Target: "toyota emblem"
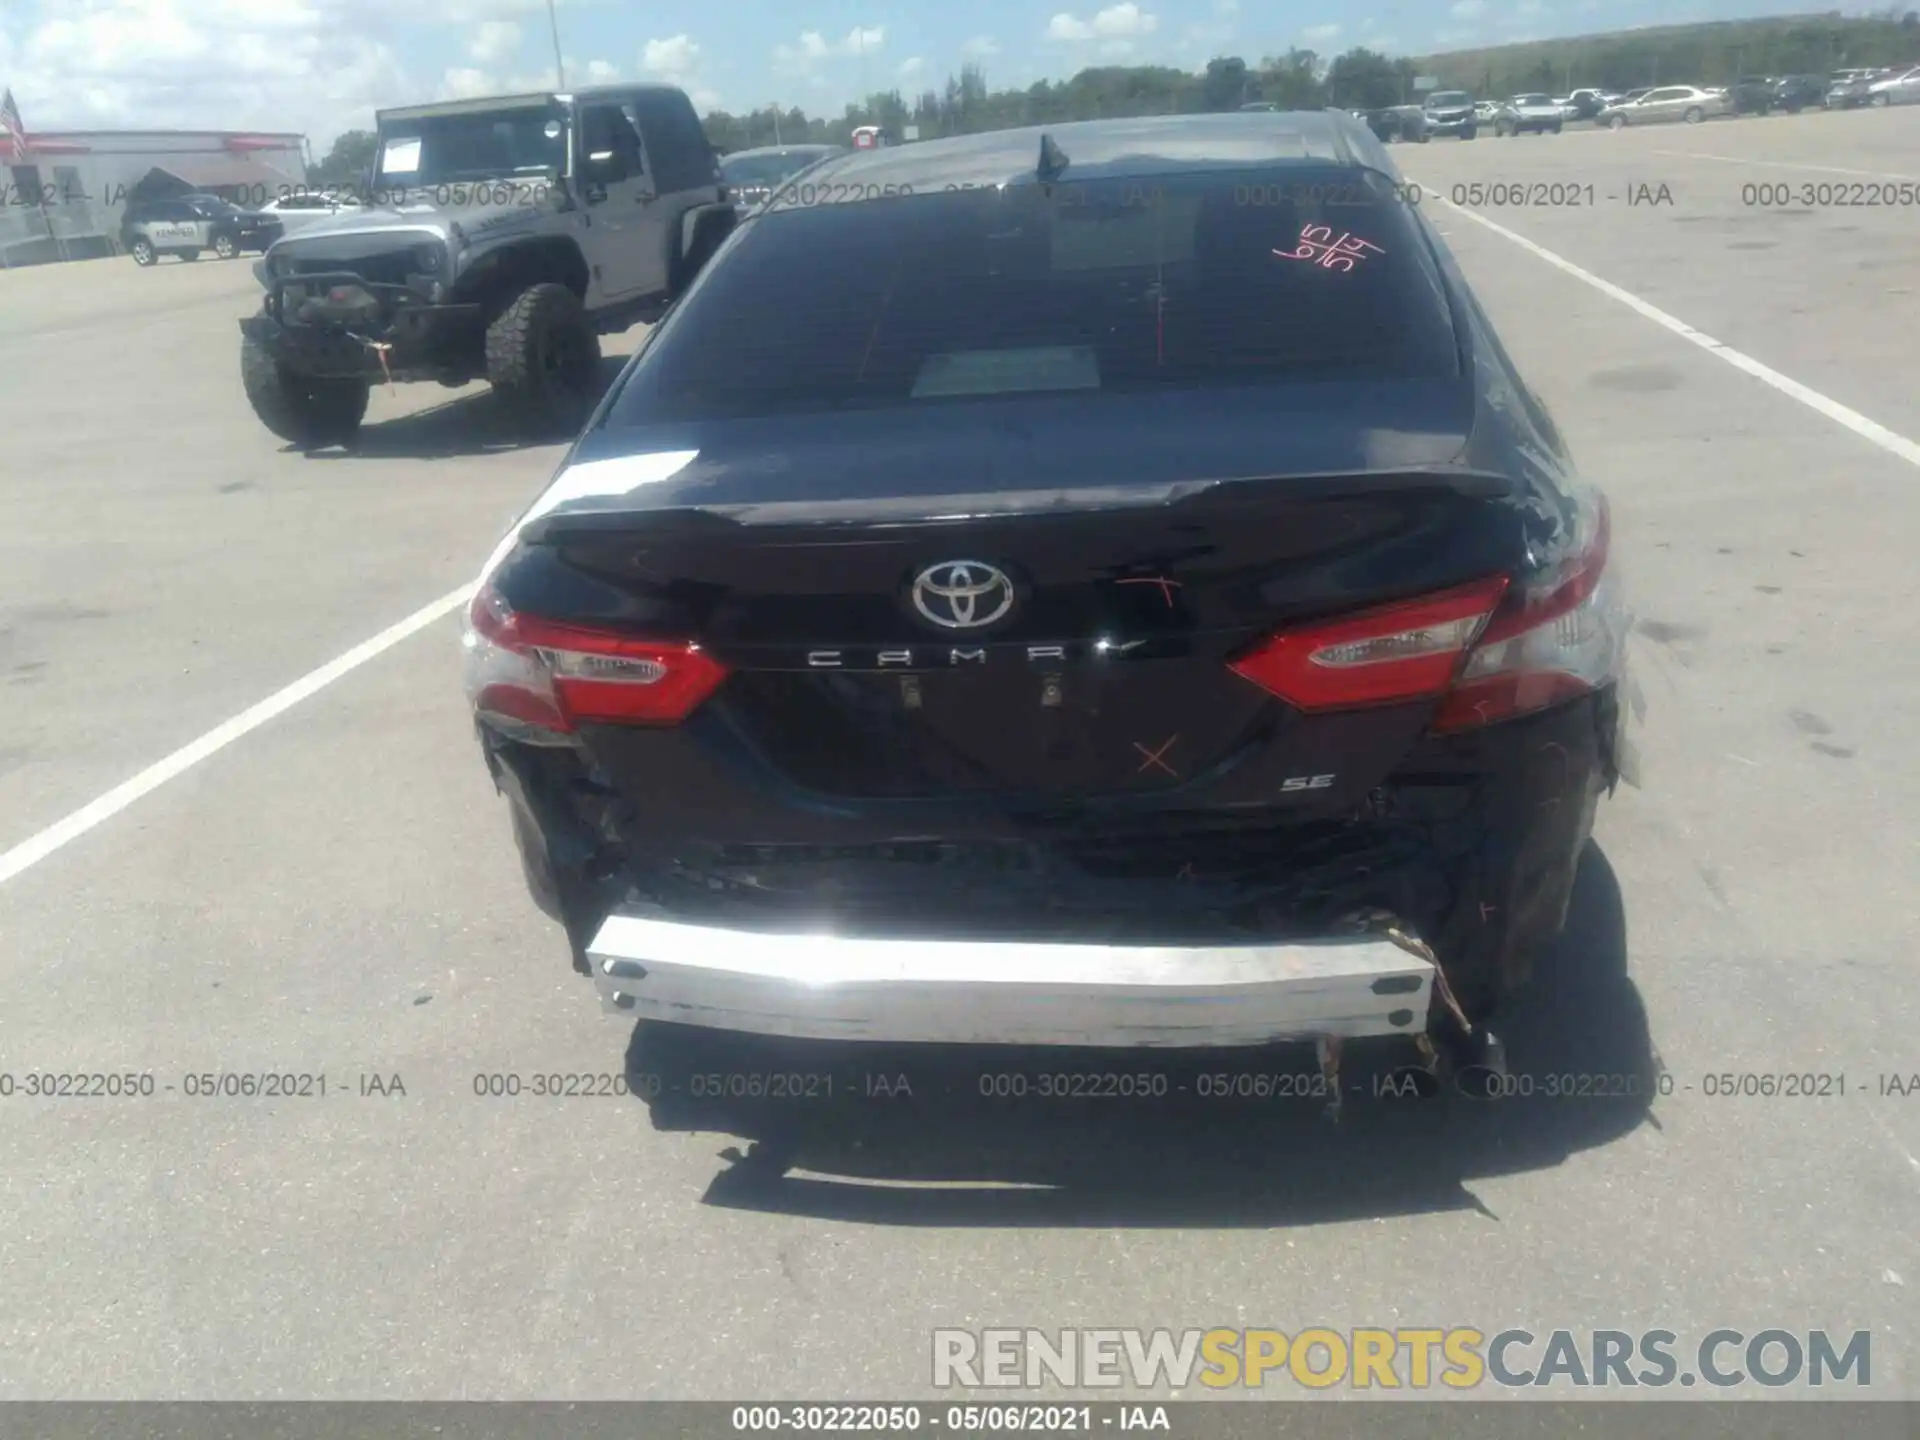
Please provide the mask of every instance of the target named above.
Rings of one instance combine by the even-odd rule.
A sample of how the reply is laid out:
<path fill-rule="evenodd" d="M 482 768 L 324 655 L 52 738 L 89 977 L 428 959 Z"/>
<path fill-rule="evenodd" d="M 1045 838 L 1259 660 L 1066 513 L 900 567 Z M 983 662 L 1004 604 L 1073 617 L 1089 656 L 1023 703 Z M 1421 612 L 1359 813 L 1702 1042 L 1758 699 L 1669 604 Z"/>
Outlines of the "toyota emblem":
<path fill-rule="evenodd" d="M 922 569 L 913 579 L 911 597 L 916 611 L 932 624 L 947 629 L 977 629 L 993 624 L 1010 612 L 1015 599 L 1012 580 L 997 567 L 976 560 L 957 560 L 938 563 Z"/>

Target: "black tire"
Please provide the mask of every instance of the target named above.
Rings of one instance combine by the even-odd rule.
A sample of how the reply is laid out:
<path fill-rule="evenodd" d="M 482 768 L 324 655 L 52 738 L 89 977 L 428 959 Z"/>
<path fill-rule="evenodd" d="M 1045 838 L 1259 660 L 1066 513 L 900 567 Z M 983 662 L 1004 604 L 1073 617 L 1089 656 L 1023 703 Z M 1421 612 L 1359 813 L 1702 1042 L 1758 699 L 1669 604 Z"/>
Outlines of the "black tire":
<path fill-rule="evenodd" d="M 1563 129 L 1562 124 L 1556 123 L 1550 127 L 1551 133 L 1555 135 L 1561 134 Z"/>
<path fill-rule="evenodd" d="M 1431 136 L 1429 131 L 1423 129 L 1418 133 L 1417 142 L 1422 144 L 1429 143 Z"/>
<path fill-rule="evenodd" d="M 224 234 L 214 237 L 212 248 L 217 257 L 223 260 L 230 260 L 236 258 L 240 252 L 236 237 Z"/>
<path fill-rule="evenodd" d="M 584 420 L 597 395 L 600 358 L 599 339 L 578 298 L 565 285 L 538 283 L 517 295 L 489 325 L 486 337 L 487 376 L 496 396 L 521 423 L 541 429 L 577 428 Z"/>
<path fill-rule="evenodd" d="M 1683 120 L 1689 124 L 1698 124 L 1703 122 L 1705 118 L 1704 110 L 1696 106 L 1688 109 L 1683 115 Z"/>
<path fill-rule="evenodd" d="M 197 261 L 200 257 L 200 251 L 197 247 L 177 250 L 173 252 L 184 262 L 190 262 Z"/>
<path fill-rule="evenodd" d="M 370 386 L 363 380 L 304 377 L 290 372 L 253 339 L 243 336 L 241 357 L 243 385 L 255 414 L 272 434 L 292 444 L 309 447 L 349 443 L 357 433 L 369 404 Z"/>
<path fill-rule="evenodd" d="M 150 267 L 157 263 L 158 255 L 150 240 L 144 236 L 137 236 L 132 242 L 129 248 L 135 263 L 143 267 Z"/>
<path fill-rule="evenodd" d="M 1477 131 L 1474 127 L 1469 127 L 1461 132 L 1460 137 L 1463 141 L 1473 141 L 1476 137 Z"/>
<path fill-rule="evenodd" d="M 1497 138 L 1511 138 L 1513 132 L 1512 128 L 1504 122 L 1497 122 L 1495 129 L 1495 134 Z"/>

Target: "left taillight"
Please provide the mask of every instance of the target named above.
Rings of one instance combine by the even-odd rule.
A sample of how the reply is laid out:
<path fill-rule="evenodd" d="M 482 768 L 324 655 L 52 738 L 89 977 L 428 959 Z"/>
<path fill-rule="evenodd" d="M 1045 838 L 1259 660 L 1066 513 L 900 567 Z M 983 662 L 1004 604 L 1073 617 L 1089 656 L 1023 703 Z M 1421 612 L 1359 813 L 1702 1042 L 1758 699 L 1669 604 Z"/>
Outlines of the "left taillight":
<path fill-rule="evenodd" d="M 1516 587 L 1501 575 L 1448 591 L 1272 635 L 1232 662 L 1234 671 L 1304 712 L 1328 712 L 1380 705 L 1438 701 L 1430 727 L 1441 734 L 1514 718 L 1587 694 L 1620 677 L 1631 620 L 1608 567 L 1610 528 L 1606 500 L 1595 493 L 1581 499 L 1573 539 L 1562 562 Z"/>
<path fill-rule="evenodd" d="M 491 586 L 482 586 L 469 606 L 464 636 L 466 691 L 476 713 L 499 728 L 535 743 L 561 742 L 583 724 L 672 725 L 681 722 L 714 693 L 725 679 L 728 671 L 695 643 L 637 638 L 621 633 L 572 625 L 516 613 Z"/>

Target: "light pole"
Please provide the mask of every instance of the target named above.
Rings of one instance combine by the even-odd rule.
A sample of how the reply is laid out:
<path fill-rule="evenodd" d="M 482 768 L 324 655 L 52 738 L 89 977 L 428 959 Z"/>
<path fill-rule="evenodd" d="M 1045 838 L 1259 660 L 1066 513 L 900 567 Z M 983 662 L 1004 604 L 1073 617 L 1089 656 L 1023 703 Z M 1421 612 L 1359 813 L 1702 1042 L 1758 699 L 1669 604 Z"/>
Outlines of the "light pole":
<path fill-rule="evenodd" d="M 555 8 L 557 0 L 547 0 L 547 6 L 556 65 L 557 89 L 565 90 L 564 66 L 563 62 Z"/>

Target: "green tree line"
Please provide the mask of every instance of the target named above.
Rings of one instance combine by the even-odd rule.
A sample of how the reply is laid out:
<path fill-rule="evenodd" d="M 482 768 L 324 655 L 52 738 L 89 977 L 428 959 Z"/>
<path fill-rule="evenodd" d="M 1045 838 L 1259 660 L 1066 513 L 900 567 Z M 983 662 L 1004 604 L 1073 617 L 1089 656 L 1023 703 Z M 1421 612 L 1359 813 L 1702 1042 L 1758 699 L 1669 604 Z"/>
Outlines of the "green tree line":
<path fill-rule="evenodd" d="M 718 149 L 733 150 L 784 143 L 848 143 L 856 127 L 879 124 L 899 139 L 906 126 L 917 126 L 921 139 L 1072 120 L 1225 111 L 1261 101 L 1282 108 L 1374 108 L 1418 101 L 1414 78 L 1431 74 L 1443 88 L 1468 90 L 1483 99 L 1534 91 L 1562 94 L 1586 86 L 1621 90 L 1665 83 L 1725 84 L 1742 75 L 1825 74 L 1837 68 L 1920 63 L 1920 13 L 1897 9 L 1870 16 L 1811 15 L 1661 27 L 1413 57 L 1392 57 L 1360 47 L 1332 57 L 1297 48 L 1252 62 L 1237 56 L 1216 57 L 1199 73 L 1163 66 L 1107 66 L 1085 69 L 1064 81 L 1041 81 L 1023 89 L 992 90 L 978 65 L 967 65 L 942 88 L 908 96 L 897 90 L 872 94 L 835 117 L 810 115 L 798 108 L 739 114 L 713 110 L 705 119 L 707 133 Z"/>
<path fill-rule="evenodd" d="M 1372 108 L 1415 101 L 1414 78 L 1431 74 L 1447 89 L 1466 89 L 1482 99 L 1587 86 L 1621 90 L 1665 83 L 1724 84 L 1743 74 L 1824 74 L 1836 68 L 1920 63 L 1920 12 L 1895 9 L 1871 16 L 1809 15 L 1650 28 L 1416 57 L 1392 57 L 1360 47 L 1332 57 L 1299 48 L 1252 62 L 1237 56 L 1215 57 L 1198 73 L 1167 66 L 1106 66 L 1084 69 L 1065 81 L 1040 81 L 1023 89 L 991 90 L 979 65 L 966 65 L 942 87 L 909 96 L 898 90 L 871 94 L 836 117 L 810 115 L 798 107 L 738 114 L 715 110 L 705 117 L 706 133 L 717 148 L 729 151 L 783 143 L 848 143 L 855 127 L 878 124 L 899 140 L 907 126 L 917 126 L 921 139 L 1075 120 L 1228 111 L 1250 103 L 1271 103 L 1281 109 Z M 341 135 L 314 173 L 316 182 L 354 182 L 373 156 L 374 136 L 357 129 Z"/>

